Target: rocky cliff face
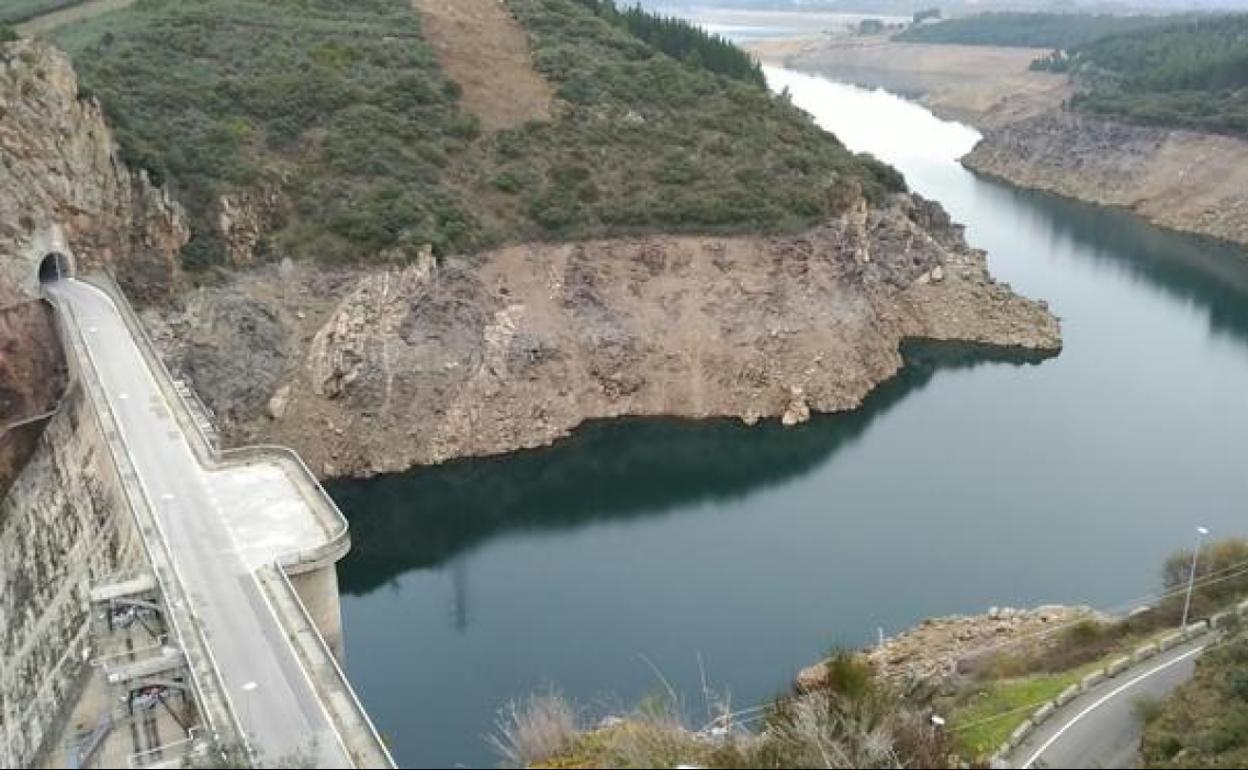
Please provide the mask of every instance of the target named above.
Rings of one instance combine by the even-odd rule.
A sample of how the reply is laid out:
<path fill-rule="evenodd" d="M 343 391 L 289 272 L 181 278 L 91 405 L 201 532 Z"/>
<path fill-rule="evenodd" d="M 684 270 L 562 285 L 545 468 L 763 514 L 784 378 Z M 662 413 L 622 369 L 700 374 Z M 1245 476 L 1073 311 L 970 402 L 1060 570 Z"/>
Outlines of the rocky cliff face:
<path fill-rule="evenodd" d="M 801 422 L 813 413 L 851 409 L 902 365 L 899 344 L 911 336 L 1043 350 L 1061 346 L 1057 322 L 1042 305 L 1022 299 L 988 277 L 983 255 L 969 249 L 938 205 L 901 195 L 881 209 L 850 200 L 843 215 L 803 235 L 783 238 L 687 236 L 518 246 L 437 263 L 428 254 L 411 266 L 339 268 L 288 263 L 243 267 L 221 283 L 182 293 L 175 255 L 188 236 L 177 205 L 120 161 L 97 104 L 81 96 L 66 58 L 39 44 L 20 42 L 5 48 L 0 97 L 6 120 L 0 126 L 0 184 L 16 192 L 0 204 L 0 286 L 10 299 L 32 294 L 37 264 L 50 249 L 64 248 L 85 268 L 108 265 L 139 300 L 175 298 L 147 315 L 174 368 L 191 380 L 235 441 L 277 441 L 293 445 L 321 475 L 364 475 L 551 443 L 588 419 L 643 415 Z M 259 193 L 255 200 L 223 201 L 221 228 L 240 267 L 248 262 L 273 200 Z"/>
<path fill-rule="evenodd" d="M 287 263 L 239 274 L 226 284 L 189 295 L 178 313 L 148 313 L 174 368 L 187 374 L 236 440 L 270 439 L 292 444 L 324 475 L 364 475 L 548 444 L 587 420 L 632 415 L 804 420 L 812 413 L 851 409 L 902 365 L 898 344 L 910 336 L 1043 350 L 1060 348 L 1058 324 L 1042 305 L 1019 297 L 987 275 L 983 254 L 969 249 L 938 205 L 900 195 L 883 210 L 860 203 L 820 228 L 796 237 L 669 237 L 509 247 L 470 259 L 435 261 L 429 255 L 409 267 L 330 271 Z"/>
<path fill-rule="evenodd" d="M 47 46 L 29 40 L 0 46 L 0 226 L 0 427 L 54 407 L 64 385 L 64 363 L 49 310 L 38 299 L 38 268 L 44 257 L 53 250 L 71 255 L 79 269 L 111 268 L 134 297 L 144 300 L 166 299 L 178 284 L 177 254 L 189 236 L 178 207 L 142 174 L 133 173 L 122 164 L 98 104 L 79 93 L 76 77 L 66 56 Z M 0 495 L 28 457 L 38 432 L 0 433 Z"/>
<path fill-rule="evenodd" d="M 79 269 L 110 267 L 131 295 L 145 301 L 165 297 L 177 286 L 177 255 L 189 236 L 179 209 L 162 189 L 155 188 L 143 173 L 131 172 L 122 162 L 97 101 L 79 92 L 77 80 L 67 57 L 46 44 L 20 40 L 0 48 L 0 187 L 6 194 L 0 198 L 0 306 L 36 293 L 35 275 L 40 261 L 49 251 L 66 250 L 77 260 Z"/>
<path fill-rule="evenodd" d="M 50 308 L 41 302 L 30 301 L 0 309 L 0 500 L 33 451 L 42 425 L 14 425 L 25 419 L 53 410 L 65 386 L 66 376 L 63 359 Z"/>
<path fill-rule="evenodd" d="M 1229 137 L 1151 127 L 1128 125 L 1061 110 L 1053 110 L 1018 121 L 988 128 L 983 139 L 963 161 L 968 168 L 1018 184 L 1100 204 L 1126 207 L 1164 227 L 1209 235 L 1248 246 L 1248 142 Z"/>

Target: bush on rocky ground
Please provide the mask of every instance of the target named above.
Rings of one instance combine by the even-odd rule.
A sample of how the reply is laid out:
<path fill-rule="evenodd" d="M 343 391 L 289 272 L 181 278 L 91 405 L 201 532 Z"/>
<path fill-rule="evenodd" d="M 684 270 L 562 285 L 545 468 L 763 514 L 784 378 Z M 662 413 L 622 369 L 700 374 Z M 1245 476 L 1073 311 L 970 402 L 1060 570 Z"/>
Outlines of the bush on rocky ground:
<path fill-rule="evenodd" d="M 624 718 L 613 718 L 568 734 L 566 716 L 575 712 L 557 695 L 534 698 L 505 709 L 494 742 L 506 762 L 526 766 L 647 768 L 692 765 L 713 768 L 834 768 L 949 767 L 954 758 L 948 736 L 931 725 L 929 708 L 920 700 L 903 696 L 886 684 L 872 679 L 868 665 L 849 653 L 833 655 L 830 664 L 838 672 L 819 687 L 795 690 L 768 705 L 756 727 L 744 727 L 725 714 L 705 728 L 693 728 L 672 699 L 653 701 Z"/>

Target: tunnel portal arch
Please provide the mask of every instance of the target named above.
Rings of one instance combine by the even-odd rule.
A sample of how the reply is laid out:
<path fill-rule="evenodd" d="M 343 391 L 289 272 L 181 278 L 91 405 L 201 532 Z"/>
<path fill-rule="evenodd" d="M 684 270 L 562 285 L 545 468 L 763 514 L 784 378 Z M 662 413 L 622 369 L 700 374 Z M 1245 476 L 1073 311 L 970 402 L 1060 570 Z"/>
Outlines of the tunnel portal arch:
<path fill-rule="evenodd" d="M 46 254 L 39 264 L 38 271 L 38 280 L 41 286 L 73 276 L 73 266 L 72 261 L 65 253 L 58 251 L 54 251 Z"/>

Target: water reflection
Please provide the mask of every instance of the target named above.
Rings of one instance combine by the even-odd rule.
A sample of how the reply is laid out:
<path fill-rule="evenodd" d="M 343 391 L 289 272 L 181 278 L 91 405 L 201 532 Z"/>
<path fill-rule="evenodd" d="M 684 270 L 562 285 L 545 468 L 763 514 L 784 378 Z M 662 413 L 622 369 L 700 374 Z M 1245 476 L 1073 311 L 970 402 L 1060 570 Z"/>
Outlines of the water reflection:
<path fill-rule="evenodd" d="M 1150 227 L 1136 215 L 1124 209 L 1098 207 L 1050 194 L 1018 188 L 980 176 L 976 183 L 1002 199 L 1002 205 L 1034 214 L 1036 224 L 1032 231 L 1050 231 L 1052 239 L 1067 239 L 1080 248 L 1080 256 L 1118 269 L 1150 287 L 1187 303 L 1207 315 L 1211 333 L 1227 335 L 1241 344 L 1248 344 L 1248 253 L 1238 246 L 1208 238 Z"/>
<path fill-rule="evenodd" d="M 870 150 L 900 166 L 916 189 L 946 205 L 974 245 L 988 250 L 992 272 L 1030 296 L 1046 298 L 1064 319 L 1067 348 L 1044 366 L 974 366 L 986 357 L 966 348 L 912 349 L 912 364 L 854 413 L 823 418 L 797 429 L 651 420 L 593 424 L 555 448 L 336 486 L 332 490 L 352 520 L 354 549 L 341 568 L 350 676 L 404 765 L 493 764 L 483 742 L 499 705 L 553 683 L 584 704 L 605 695 L 634 704 L 654 682 L 639 654 L 655 661 L 676 690 L 696 699 L 702 685 L 702 660 L 743 706 L 765 699 L 832 643 L 863 644 L 882 626 L 891 633 L 932 614 L 979 611 L 993 604 L 1076 602 L 1111 606 L 1154 587 L 1157 565 L 1201 523 L 1219 534 L 1242 532 L 1243 468 L 1248 439 L 1246 328 L 1248 267 L 1234 248 L 1150 228 L 1129 214 L 1011 188 L 971 176 L 956 163 L 975 134 L 896 99 L 789 73 L 767 73 L 790 79 L 794 100 L 856 149 Z"/>
<path fill-rule="evenodd" d="M 452 561 L 454 592 L 452 615 L 458 627 L 468 623 L 466 577 L 455 558 L 493 538 L 516 532 L 575 528 L 598 522 L 664 515 L 700 502 L 732 500 L 802 475 L 854 443 L 881 414 L 930 382 L 936 371 L 971 368 L 988 363 L 1036 364 L 1046 355 L 952 343 L 914 342 L 902 347 L 908 364 L 899 375 L 878 388 L 861 410 L 819 417 L 800 427 L 787 429 L 773 421 L 748 428 L 733 419 L 693 423 L 669 420 L 639 419 L 592 423 L 554 447 L 497 458 L 457 461 L 438 467 L 371 479 L 335 482 L 329 490 L 351 522 L 353 548 L 339 567 L 340 589 L 352 595 L 366 594 L 409 570 L 433 568 Z"/>

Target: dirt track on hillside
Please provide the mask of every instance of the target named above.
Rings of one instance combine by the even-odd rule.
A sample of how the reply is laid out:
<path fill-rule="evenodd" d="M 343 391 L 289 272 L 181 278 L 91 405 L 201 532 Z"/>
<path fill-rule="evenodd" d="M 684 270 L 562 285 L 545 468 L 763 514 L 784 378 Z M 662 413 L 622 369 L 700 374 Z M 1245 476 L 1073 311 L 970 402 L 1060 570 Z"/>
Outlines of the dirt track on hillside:
<path fill-rule="evenodd" d="M 510 14 L 501 0 L 411 0 L 413 6 L 422 16 L 423 30 L 444 70 L 463 90 L 462 102 L 464 107 L 479 118 L 485 131 L 490 132 L 520 125 L 528 121 L 549 119 L 554 90 L 533 68 L 528 35 Z"/>

